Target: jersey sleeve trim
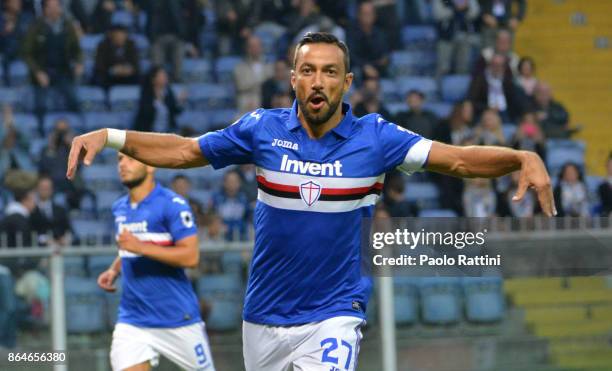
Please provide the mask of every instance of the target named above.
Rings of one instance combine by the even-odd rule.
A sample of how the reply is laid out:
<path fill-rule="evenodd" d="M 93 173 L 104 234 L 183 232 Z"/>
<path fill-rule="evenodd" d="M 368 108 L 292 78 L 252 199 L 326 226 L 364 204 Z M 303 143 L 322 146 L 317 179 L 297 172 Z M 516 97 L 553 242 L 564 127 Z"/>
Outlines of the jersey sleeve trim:
<path fill-rule="evenodd" d="M 428 158 L 431 148 L 433 142 L 428 139 L 422 138 L 410 148 L 405 157 L 403 162 L 397 167 L 397 169 L 408 174 L 413 174 L 411 173 L 422 171 L 425 164 Z"/>

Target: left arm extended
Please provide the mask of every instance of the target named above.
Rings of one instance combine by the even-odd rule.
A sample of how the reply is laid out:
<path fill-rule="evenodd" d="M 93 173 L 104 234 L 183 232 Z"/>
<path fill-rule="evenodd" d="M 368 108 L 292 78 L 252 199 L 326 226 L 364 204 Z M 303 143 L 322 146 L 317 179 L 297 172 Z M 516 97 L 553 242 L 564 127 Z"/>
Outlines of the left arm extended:
<path fill-rule="evenodd" d="M 120 248 L 158 261 L 172 266 L 186 268 L 192 268 L 197 266 L 199 262 L 199 248 L 197 235 L 189 236 L 177 241 L 174 246 L 159 246 L 151 243 L 139 241 L 134 235 L 127 231 L 123 231 L 116 240 Z"/>
<path fill-rule="evenodd" d="M 515 150 L 503 147 L 485 146 L 470 146 L 462 147 L 449 145 L 438 142 L 433 142 L 427 162 L 426 169 L 431 171 L 462 178 L 492 178 L 502 176 L 515 171 L 520 171 L 520 177 L 518 191 L 512 200 L 517 201 L 522 199 L 528 188 L 533 188 L 537 193 L 543 212 L 548 216 L 555 216 L 556 212 L 550 178 L 544 164 L 538 155 L 532 152 Z"/>

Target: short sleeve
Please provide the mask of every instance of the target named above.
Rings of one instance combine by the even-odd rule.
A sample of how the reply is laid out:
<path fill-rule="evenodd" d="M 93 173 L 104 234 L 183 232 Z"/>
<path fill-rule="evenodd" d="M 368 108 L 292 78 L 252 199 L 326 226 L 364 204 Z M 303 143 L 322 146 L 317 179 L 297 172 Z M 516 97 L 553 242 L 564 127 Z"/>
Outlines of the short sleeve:
<path fill-rule="evenodd" d="M 382 149 L 384 173 L 396 168 L 408 174 L 421 171 L 425 165 L 433 142 L 409 130 L 387 121 L 381 115 L 375 115 L 377 130 Z"/>
<path fill-rule="evenodd" d="M 216 131 L 205 134 L 198 138 L 198 143 L 203 155 L 215 169 L 223 168 L 229 165 L 251 163 L 253 162 L 253 139 L 257 124 L 263 114 L 264 110 L 260 109 L 243 116 L 229 127 Z"/>
<path fill-rule="evenodd" d="M 166 206 L 165 215 L 165 220 L 167 224 L 167 227 L 172 237 L 173 241 L 178 241 L 184 238 L 197 234 L 197 230 L 194 215 L 187 201 L 183 198 L 179 196 L 174 196 Z"/>

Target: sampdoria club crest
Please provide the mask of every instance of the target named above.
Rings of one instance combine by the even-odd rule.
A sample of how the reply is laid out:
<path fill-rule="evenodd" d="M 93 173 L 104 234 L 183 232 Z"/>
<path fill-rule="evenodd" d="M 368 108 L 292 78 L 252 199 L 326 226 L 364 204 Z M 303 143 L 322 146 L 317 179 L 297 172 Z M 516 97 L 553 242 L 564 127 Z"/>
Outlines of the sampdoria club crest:
<path fill-rule="evenodd" d="M 313 205 L 319 198 L 321 193 L 321 189 L 322 187 L 318 184 L 311 180 L 300 184 L 300 195 L 302 199 L 309 207 Z"/>

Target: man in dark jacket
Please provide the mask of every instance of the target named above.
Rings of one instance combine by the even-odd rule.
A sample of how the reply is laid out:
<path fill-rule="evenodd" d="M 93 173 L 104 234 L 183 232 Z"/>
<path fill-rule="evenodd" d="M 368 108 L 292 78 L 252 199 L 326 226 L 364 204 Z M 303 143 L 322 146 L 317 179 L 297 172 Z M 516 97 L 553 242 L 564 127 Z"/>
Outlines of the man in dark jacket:
<path fill-rule="evenodd" d="M 8 204 L 5 210 L 5 216 L 0 225 L 0 233 L 6 234 L 6 241 L 4 238 L 0 239 L 0 244 L 6 243 L 8 247 L 13 247 L 24 246 L 28 247 L 32 246 L 32 229 L 30 216 L 35 207 L 35 199 L 34 192 L 30 189 L 13 189 L 14 201 Z"/>
<path fill-rule="evenodd" d="M 369 1 L 365 1 L 359 5 L 358 16 L 358 21 L 347 34 L 348 44 L 350 51 L 351 62 L 355 68 L 362 71 L 364 80 L 370 78 L 374 78 L 386 75 L 388 66 L 390 61 L 389 58 L 390 49 L 387 42 L 388 38 L 385 32 L 375 26 L 376 18 L 375 6 Z"/>
<path fill-rule="evenodd" d="M 428 138 L 432 138 L 439 120 L 437 116 L 432 112 L 423 108 L 423 104 L 426 96 L 420 91 L 416 90 L 412 90 L 407 93 L 406 100 L 409 110 L 400 112 L 396 116 L 395 123 L 405 128 Z"/>
<path fill-rule="evenodd" d="M 70 223 L 67 210 L 53 201 L 54 192 L 52 179 L 48 176 L 43 176 L 39 178 L 36 191 L 37 195 L 37 204 L 31 215 L 31 224 L 32 228 L 38 235 L 40 244 L 45 245 L 52 241 L 60 245 L 66 245 L 68 242 L 66 238 L 71 229 Z"/>
<path fill-rule="evenodd" d="M 71 20 L 63 16 L 62 6 L 59 0 L 46 0 L 44 3 L 43 16 L 35 21 L 30 28 L 24 40 L 23 47 L 23 57 L 29 68 L 32 81 L 34 85 L 35 99 L 35 111 L 40 121 L 40 130 L 43 135 L 42 120 L 47 110 L 47 99 L 51 88 L 63 96 L 66 101 L 67 109 L 74 112 L 80 112 L 79 104 L 75 92 L 75 79 L 83 73 L 82 53 L 77 32 Z"/>
<path fill-rule="evenodd" d="M 126 27 L 121 25 L 113 25 L 105 38 L 98 45 L 96 53 L 94 83 L 107 89 L 114 85 L 129 84 L 137 84 L 139 80 L 139 53 L 134 41 L 129 38 Z"/>

